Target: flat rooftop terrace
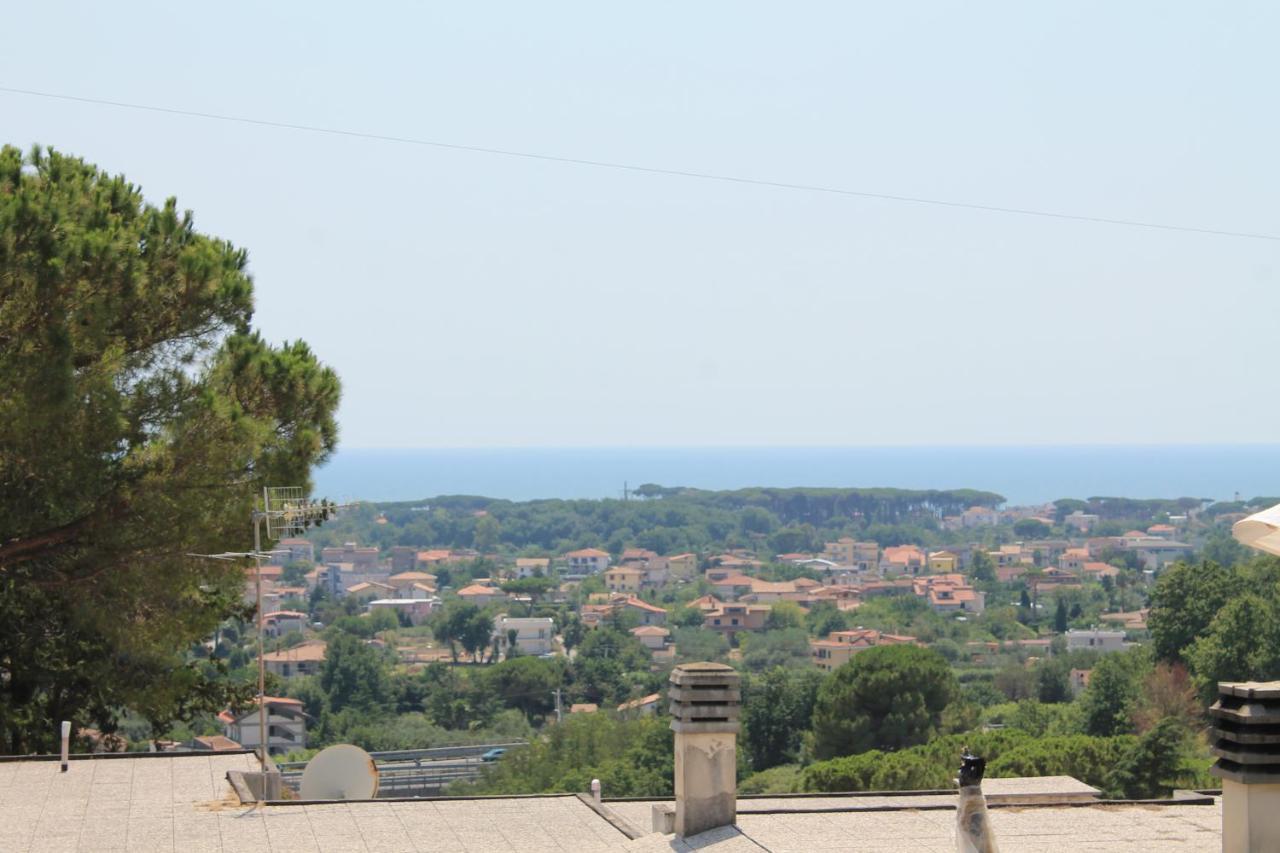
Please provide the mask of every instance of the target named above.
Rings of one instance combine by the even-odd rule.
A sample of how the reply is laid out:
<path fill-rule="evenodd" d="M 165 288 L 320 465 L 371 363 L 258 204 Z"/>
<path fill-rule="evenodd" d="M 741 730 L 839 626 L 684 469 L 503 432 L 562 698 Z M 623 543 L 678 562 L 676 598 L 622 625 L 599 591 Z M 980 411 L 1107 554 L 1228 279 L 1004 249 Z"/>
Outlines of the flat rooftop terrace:
<path fill-rule="evenodd" d="M 175 851 L 182 853 L 218 853 L 222 851 L 271 851 L 275 853 L 459 851 L 544 851 L 667 850 L 750 851 L 953 851 L 954 796 L 948 794 L 741 798 L 738 825 L 682 840 L 649 832 L 652 801 L 607 801 L 597 809 L 576 795 L 461 799 L 445 798 L 254 806 L 242 804 L 226 778 L 229 771 L 253 771 L 256 763 L 252 755 L 187 753 L 74 760 L 65 775 L 56 761 L 33 759 L 0 762 L 0 852 L 23 853 L 42 851 Z M 1002 853 L 1026 851 L 1218 851 L 1221 847 L 1221 802 L 1203 798 L 1200 804 L 1102 804 L 1080 799 L 1087 787 L 1071 779 L 988 780 L 992 795 L 1003 785 L 1013 796 L 1057 791 L 1069 805 L 1008 805 L 991 809 L 991 819 Z"/>

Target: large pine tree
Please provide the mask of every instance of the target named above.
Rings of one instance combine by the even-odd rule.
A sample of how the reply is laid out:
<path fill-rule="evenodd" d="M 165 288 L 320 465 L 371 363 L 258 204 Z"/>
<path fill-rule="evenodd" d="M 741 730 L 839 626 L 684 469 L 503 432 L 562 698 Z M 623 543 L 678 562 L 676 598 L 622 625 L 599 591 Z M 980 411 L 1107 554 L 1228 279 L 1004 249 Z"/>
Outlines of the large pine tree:
<path fill-rule="evenodd" d="M 337 437 L 338 378 L 301 341 L 272 347 L 251 329 L 253 290 L 245 252 L 199 232 L 171 198 L 159 207 L 146 203 L 139 188 L 76 158 L 38 149 L 26 156 L 13 147 L 0 148 L 0 740 L 12 753 L 51 748 L 61 718 L 110 730 L 126 708 L 159 724 L 223 705 L 230 689 L 215 669 L 190 662 L 187 651 L 239 607 L 244 568 L 184 556 L 249 546 L 251 502 L 264 484 L 307 485 L 310 468 L 333 451 Z"/>

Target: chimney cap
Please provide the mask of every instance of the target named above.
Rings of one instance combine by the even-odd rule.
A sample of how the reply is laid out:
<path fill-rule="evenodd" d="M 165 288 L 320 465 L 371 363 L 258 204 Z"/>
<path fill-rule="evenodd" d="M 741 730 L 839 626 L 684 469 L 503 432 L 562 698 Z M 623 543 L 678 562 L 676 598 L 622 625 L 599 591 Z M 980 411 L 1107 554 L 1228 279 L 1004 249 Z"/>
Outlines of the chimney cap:
<path fill-rule="evenodd" d="M 732 666 L 726 664 L 714 662 L 693 662 L 679 664 L 675 669 L 685 672 L 698 673 L 723 672 L 737 672 Z"/>
<path fill-rule="evenodd" d="M 1280 721 L 1280 681 L 1265 682 L 1218 682 L 1219 698 L 1208 710 L 1214 722 L 1210 750 L 1218 759 L 1209 771 L 1214 776 L 1242 784 L 1275 784 L 1280 782 L 1280 753 L 1276 749 L 1280 736 L 1274 733 Z"/>
<path fill-rule="evenodd" d="M 1220 695 L 1224 694 L 1246 699 L 1280 699 L 1280 681 L 1272 681 L 1268 682 L 1219 682 L 1218 687 Z"/>
<path fill-rule="evenodd" d="M 737 687 L 740 682 L 740 674 L 732 667 L 724 664 L 705 662 L 700 662 L 689 664 L 681 664 L 675 667 L 670 673 L 669 682 L 674 685 L 711 685 L 727 687 Z"/>

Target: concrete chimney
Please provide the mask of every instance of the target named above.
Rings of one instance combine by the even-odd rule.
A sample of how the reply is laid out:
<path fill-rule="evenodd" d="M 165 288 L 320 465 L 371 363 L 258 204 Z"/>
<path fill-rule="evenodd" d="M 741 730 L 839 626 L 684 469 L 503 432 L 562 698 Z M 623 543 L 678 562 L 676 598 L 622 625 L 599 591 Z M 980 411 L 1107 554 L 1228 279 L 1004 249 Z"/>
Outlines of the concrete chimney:
<path fill-rule="evenodd" d="M 1219 758 L 1209 772 L 1222 779 L 1222 850 L 1226 853 L 1243 853 L 1247 851 L 1280 850 L 1280 682 L 1219 682 L 1219 700 L 1209 709 L 1214 721 L 1212 752 Z"/>
<path fill-rule="evenodd" d="M 684 837 L 735 823 L 736 817 L 736 737 L 740 727 L 740 675 L 731 667 L 723 664 L 703 662 L 679 665 L 671 672 L 669 689 L 671 728 L 674 732 L 674 790 L 676 803 L 674 829 L 677 836 Z"/>

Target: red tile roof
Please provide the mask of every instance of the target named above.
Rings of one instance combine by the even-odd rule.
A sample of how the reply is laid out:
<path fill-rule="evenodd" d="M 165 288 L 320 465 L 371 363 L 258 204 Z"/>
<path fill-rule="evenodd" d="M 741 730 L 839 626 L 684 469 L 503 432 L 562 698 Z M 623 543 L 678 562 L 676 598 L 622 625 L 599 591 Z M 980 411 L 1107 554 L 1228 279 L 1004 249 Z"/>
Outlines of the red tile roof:
<path fill-rule="evenodd" d="M 619 603 L 623 606 L 635 607 L 650 612 L 657 612 L 664 613 L 668 612 L 663 608 L 655 606 L 633 596 L 626 599 Z"/>
<path fill-rule="evenodd" d="M 565 556 L 571 558 L 575 557 L 582 558 L 609 558 L 609 552 L 593 548 L 586 548 L 567 553 Z"/>

